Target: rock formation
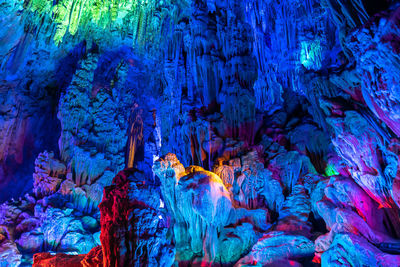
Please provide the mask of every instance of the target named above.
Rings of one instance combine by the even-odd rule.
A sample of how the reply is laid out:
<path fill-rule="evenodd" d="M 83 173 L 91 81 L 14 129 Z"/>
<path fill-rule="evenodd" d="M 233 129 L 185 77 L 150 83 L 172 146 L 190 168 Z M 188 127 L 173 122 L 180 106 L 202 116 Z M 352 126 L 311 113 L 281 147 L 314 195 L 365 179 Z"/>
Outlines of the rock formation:
<path fill-rule="evenodd" d="M 0 266 L 206 266 L 398 266 L 400 251 L 400 89 L 400 4 L 393 0 L 287 0 L 283 1 L 265 0 L 181 0 L 177 1 L 89 0 L 0 0 Z"/>

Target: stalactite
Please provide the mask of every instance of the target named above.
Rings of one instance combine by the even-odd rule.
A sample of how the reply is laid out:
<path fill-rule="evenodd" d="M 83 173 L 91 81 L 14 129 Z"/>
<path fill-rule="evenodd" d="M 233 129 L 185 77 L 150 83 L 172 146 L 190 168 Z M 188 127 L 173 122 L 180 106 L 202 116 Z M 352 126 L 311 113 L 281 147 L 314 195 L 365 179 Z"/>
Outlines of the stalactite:
<path fill-rule="evenodd" d="M 126 149 L 127 149 L 126 164 L 126 168 L 130 168 L 134 167 L 135 159 L 135 154 L 138 158 L 137 152 L 141 149 L 143 149 L 144 142 L 143 137 L 143 121 L 141 115 L 141 113 L 144 111 L 137 106 L 139 105 L 135 105 L 131 110 L 129 121 L 128 136 L 128 141 Z"/>
<path fill-rule="evenodd" d="M 285 0 L 228 0 L 162 0 L 0 0 L 0 199 L 14 198 L 0 205 L 0 265 L 32 265 L 32 252 L 44 251 L 33 258 L 34 266 L 50 265 L 57 261 L 66 266 L 84 265 L 141 266 L 201 265 L 244 266 L 258 265 L 291 266 L 309 265 L 394 266 L 399 261 L 400 153 L 399 39 L 399 3 L 388 0 Z M 49 254 L 50 251 L 87 255 Z"/>

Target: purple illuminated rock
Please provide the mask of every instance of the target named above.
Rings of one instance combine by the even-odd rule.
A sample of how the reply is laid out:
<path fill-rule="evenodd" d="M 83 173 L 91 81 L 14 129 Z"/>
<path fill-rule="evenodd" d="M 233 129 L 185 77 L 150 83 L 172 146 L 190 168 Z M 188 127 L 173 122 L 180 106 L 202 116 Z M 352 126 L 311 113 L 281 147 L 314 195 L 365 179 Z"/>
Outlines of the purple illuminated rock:
<path fill-rule="evenodd" d="M 1 240 L 1 233 L 0 236 L 0 266 L 18 266 L 21 262 L 22 256 L 18 249 L 17 248 L 16 244 L 10 240 Z"/>
<path fill-rule="evenodd" d="M 400 48 L 399 43 L 400 37 L 399 33 L 400 25 L 399 18 L 400 9 L 398 8 L 377 16 L 372 20 L 367 23 L 360 29 L 351 34 L 348 43 L 349 47 L 356 58 L 357 62 L 363 62 L 358 65 L 357 70 L 361 78 L 361 90 L 365 100 L 366 104 L 375 115 L 389 127 L 400 138 L 400 95 L 397 89 L 400 77 L 397 70 L 400 59 Z"/>
<path fill-rule="evenodd" d="M 398 218 L 394 215 L 390 209 L 385 209 L 379 208 L 379 204 L 372 199 L 366 192 L 351 179 L 338 176 L 332 176 L 324 189 L 323 197 L 313 198 L 312 201 L 318 201 L 313 204 L 316 212 L 324 219 L 327 228 L 330 232 L 317 238 L 315 241 L 317 258 L 321 257 L 324 262 L 323 256 L 326 251 L 331 251 L 327 254 L 330 258 L 334 257 L 332 253 L 338 253 L 339 257 L 344 257 L 349 262 L 349 256 L 340 252 L 340 247 L 343 247 L 341 238 L 344 238 L 344 244 L 348 245 L 348 241 L 353 242 L 352 236 L 358 238 L 360 247 L 350 248 L 344 248 L 354 250 L 361 249 L 372 255 L 377 248 L 372 245 L 378 246 L 383 243 L 395 243 L 398 241 L 391 236 L 396 235 L 396 228 L 389 228 L 385 226 L 391 223 L 398 225 Z M 362 257 L 351 264 L 366 264 Z M 324 182 L 319 184 L 326 184 Z"/>
<path fill-rule="evenodd" d="M 0 0 L 0 164 L 0 199 L 28 194 L 20 199 L 8 201 L 0 206 L 0 229 L 4 229 L 0 254 L 11 261 L 28 261 L 29 254 L 36 251 L 52 251 L 80 254 L 75 257 L 42 254 L 42 262 L 51 265 L 58 259 L 64 264 L 98 265 L 102 254 L 106 266 L 143 265 L 267 265 L 292 266 L 309 265 L 312 257 L 326 265 L 394 265 L 398 257 L 381 252 L 398 253 L 400 192 L 400 96 L 399 91 L 400 71 L 400 11 L 397 1 L 328 0 L 174 1 L 138 1 L 134 4 L 107 5 L 114 1 L 39 1 Z M 115 176 L 126 167 L 135 167 L 138 171 L 126 170 Z M 33 173 L 33 192 L 28 182 Z"/>
<path fill-rule="evenodd" d="M 367 240 L 354 234 L 337 234 L 334 239 L 329 250 L 323 253 L 321 259 L 321 264 L 324 266 L 341 266 L 345 265 L 352 266 L 397 266 L 400 260 L 400 255 L 392 255 L 384 253 L 374 246 L 370 244 Z"/>
<path fill-rule="evenodd" d="M 35 173 L 33 174 L 34 186 L 34 192 L 37 197 L 42 197 L 47 195 L 54 194 L 58 189 L 62 181 L 66 174 L 66 167 L 63 163 L 56 159 L 54 159 L 54 153 L 50 153 L 46 151 L 38 155 L 38 156 L 35 162 Z"/>
<path fill-rule="evenodd" d="M 352 110 L 346 111 L 340 116 L 334 113 L 344 107 L 339 104 L 332 102 L 327 102 L 325 105 L 330 116 L 327 120 L 334 130 L 333 143 L 338 153 L 345 161 L 354 180 L 376 201 L 383 207 L 389 208 L 394 205 L 393 198 L 393 186 L 398 168 L 398 156 L 390 150 L 386 144 L 389 140 L 385 140 L 386 136 L 382 134 L 382 129 L 377 124 L 372 124 L 359 112 Z"/>
<path fill-rule="evenodd" d="M 299 258 L 312 256 L 314 252 L 314 243 L 305 237 L 285 234 L 284 232 L 271 232 L 266 234 L 260 239 L 257 242 L 252 248 L 250 253 L 245 257 L 240 260 L 237 264 L 237 266 L 244 266 L 247 264 L 254 264 L 254 263 L 268 266 L 273 264 L 277 265 L 289 260 L 294 260 Z"/>

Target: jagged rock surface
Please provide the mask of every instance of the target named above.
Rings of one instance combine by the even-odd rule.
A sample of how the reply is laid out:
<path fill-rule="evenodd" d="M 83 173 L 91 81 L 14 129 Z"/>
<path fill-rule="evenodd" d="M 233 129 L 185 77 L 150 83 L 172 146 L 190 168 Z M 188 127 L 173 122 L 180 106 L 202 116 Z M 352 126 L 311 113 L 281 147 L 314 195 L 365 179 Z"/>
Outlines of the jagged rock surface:
<path fill-rule="evenodd" d="M 160 1 L 0 0 L 0 175 L 0 215 L 0 265 L 32 264 L 32 254 L 43 251 L 81 254 L 74 257 L 69 255 L 38 254 L 35 265 L 49 265 L 58 260 L 79 266 L 141 264 L 163 265 L 180 264 L 272 265 L 291 266 L 318 264 L 333 266 L 338 265 L 398 266 L 400 227 L 400 145 L 399 46 L 400 12 L 398 1 L 390 0 L 294 0 L 278 1 L 268 0 L 228 1 L 202 0 Z"/>
<path fill-rule="evenodd" d="M 134 169 L 127 169 L 119 173 L 113 180 L 112 185 L 105 187 L 103 200 L 100 205 L 101 217 L 101 239 L 104 263 L 105 266 L 141 266 L 145 265 L 154 266 L 171 266 L 174 260 L 175 250 L 167 236 L 169 228 L 169 218 L 160 204 L 160 190 L 153 181 L 142 173 Z"/>

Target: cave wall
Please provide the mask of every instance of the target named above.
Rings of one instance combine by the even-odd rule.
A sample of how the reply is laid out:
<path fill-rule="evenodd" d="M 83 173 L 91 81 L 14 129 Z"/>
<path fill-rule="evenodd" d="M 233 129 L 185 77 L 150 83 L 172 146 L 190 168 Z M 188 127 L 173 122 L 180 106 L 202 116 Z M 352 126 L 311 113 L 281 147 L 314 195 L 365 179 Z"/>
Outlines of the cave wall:
<path fill-rule="evenodd" d="M 197 0 L 163 1 L 0 0 L 0 140 L 0 202 L 4 202 L 0 207 L 0 267 L 32 264 L 32 254 L 40 252 L 58 252 L 88 255 L 74 260 L 83 264 L 99 258 L 100 248 L 106 265 L 119 266 L 148 263 L 155 265 L 215 263 L 229 265 L 262 264 L 298 265 L 317 264 L 333 266 L 345 263 L 351 266 L 397 266 L 400 238 L 400 185 L 399 178 L 400 96 L 398 86 L 400 67 L 400 11 L 397 1 L 286 0 L 210 1 Z M 51 261 L 51 254 L 41 254 L 34 261 Z M 142 224 L 151 234 L 152 242 L 146 233 L 136 233 Z M 137 188 L 150 198 L 142 200 Z"/>

